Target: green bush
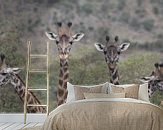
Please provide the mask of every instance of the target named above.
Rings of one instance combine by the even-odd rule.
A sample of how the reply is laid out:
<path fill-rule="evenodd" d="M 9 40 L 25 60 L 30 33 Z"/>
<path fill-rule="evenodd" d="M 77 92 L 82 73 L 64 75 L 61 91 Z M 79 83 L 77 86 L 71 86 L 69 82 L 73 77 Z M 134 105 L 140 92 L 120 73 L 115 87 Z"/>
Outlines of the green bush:
<path fill-rule="evenodd" d="M 128 12 L 122 12 L 122 13 L 119 18 L 119 21 L 121 21 L 125 23 L 129 23 L 130 19 L 130 13 Z"/>
<path fill-rule="evenodd" d="M 156 15 L 160 14 L 159 13 L 159 8 L 157 7 L 153 7 L 153 13 Z"/>
<path fill-rule="evenodd" d="M 89 3 L 85 4 L 84 5 L 80 7 L 80 11 L 85 13 L 87 15 L 91 14 L 93 12 L 92 7 L 93 6 Z"/>
<path fill-rule="evenodd" d="M 110 31 L 108 27 L 100 27 L 94 32 L 96 32 L 95 36 L 97 40 L 98 41 L 104 43 L 106 43 L 105 39 L 106 35 L 109 35 L 110 33 Z M 100 34 L 100 35 L 99 36 L 99 34 Z"/>
<path fill-rule="evenodd" d="M 147 13 L 145 9 L 141 7 L 140 7 L 136 9 L 135 12 L 138 16 L 139 18 L 137 19 L 144 18 L 147 14 Z"/>
<path fill-rule="evenodd" d="M 141 0 L 137 0 L 137 4 L 139 8 L 142 4 L 144 2 Z"/>
<path fill-rule="evenodd" d="M 145 30 L 147 31 L 151 31 L 153 29 L 154 25 L 154 20 L 150 19 L 148 20 L 146 20 L 142 22 L 142 24 Z"/>
<path fill-rule="evenodd" d="M 126 1 L 124 0 L 119 0 L 117 8 L 119 8 L 117 9 L 121 11 L 125 8 L 126 4 Z"/>
<path fill-rule="evenodd" d="M 130 22 L 130 26 L 136 30 L 140 30 L 139 29 L 141 25 L 138 19 L 139 18 L 135 18 L 133 17 Z"/>

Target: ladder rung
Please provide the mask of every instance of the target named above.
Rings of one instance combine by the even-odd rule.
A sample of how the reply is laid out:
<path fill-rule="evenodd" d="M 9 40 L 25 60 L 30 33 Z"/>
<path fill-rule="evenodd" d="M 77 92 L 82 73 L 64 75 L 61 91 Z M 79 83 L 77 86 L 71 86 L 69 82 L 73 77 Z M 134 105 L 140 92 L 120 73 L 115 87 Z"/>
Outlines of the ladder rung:
<path fill-rule="evenodd" d="M 48 89 L 33 89 L 29 88 L 28 90 L 35 91 L 46 91 Z"/>
<path fill-rule="evenodd" d="M 46 106 L 48 105 L 43 105 L 31 104 L 27 104 L 27 106 Z"/>
<path fill-rule="evenodd" d="M 46 91 L 47 89 L 42 88 L 44 89 L 34 89 L 36 88 L 32 89 L 34 88 L 30 88 L 27 90 L 36 91 Z"/>
<path fill-rule="evenodd" d="M 39 73 L 47 73 L 47 71 L 41 70 L 31 70 L 28 72 L 32 73 L 36 73 L 34 72 Z"/>
<path fill-rule="evenodd" d="M 37 54 L 31 54 L 30 57 L 33 58 L 41 58 L 39 57 L 46 58 L 47 56 L 48 55 Z"/>

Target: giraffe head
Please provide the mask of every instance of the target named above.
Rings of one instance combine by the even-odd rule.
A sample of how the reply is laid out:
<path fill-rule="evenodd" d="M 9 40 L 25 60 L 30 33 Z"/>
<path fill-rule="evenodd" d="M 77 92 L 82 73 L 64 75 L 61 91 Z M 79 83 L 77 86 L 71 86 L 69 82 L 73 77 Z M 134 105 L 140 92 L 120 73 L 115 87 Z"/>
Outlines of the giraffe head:
<path fill-rule="evenodd" d="M 148 83 L 148 89 L 149 97 L 151 97 L 154 93 L 156 90 L 162 91 L 163 93 L 163 63 L 155 63 L 155 71 L 153 71 L 151 75 L 147 77 L 142 78 L 139 80 L 145 83 Z"/>
<path fill-rule="evenodd" d="M 54 40 L 56 42 L 58 49 L 60 59 L 67 59 L 68 57 L 73 43 L 77 41 L 80 41 L 84 35 L 83 33 L 78 33 L 74 35 L 72 35 L 71 29 L 72 23 L 70 22 L 66 25 L 68 26 L 63 27 L 62 24 L 63 23 L 58 23 L 58 33 L 56 34 L 52 32 L 46 32 L 47 37 L 51 40 Z"/>
<path fill-rule="evenodd" d="M 104 45 L 99 43 L 95 43 L 95 46 L 97 50 L 104 53 L 106 62 L 111 68 L 115 66 L 119 60 L 119 56 L 121 53 L 122 52 L 128 49 L 128 48 L 130 44 L 131 43 L 123 43 L 119 45 L 118 43 L 119 41 L 118 36 L 115 37 L 114 41 L 111 41 L 109 36 L 106 36 L 106 44 Z"/>
<path fill-rule="evenodd" d="M 18 68 L 11 68 L 7 67 L 6 63 L 5 62 L 5 55 L 1 54 L 0 57 L 0 86 L 3 86 L 8 84 L 9 83 L 13 83 L 14 82 L 13 79 L 14 81 L 13 75 L 14 77 L 16 73 L 17 75 L 20 71 L 20 69 Z"/>

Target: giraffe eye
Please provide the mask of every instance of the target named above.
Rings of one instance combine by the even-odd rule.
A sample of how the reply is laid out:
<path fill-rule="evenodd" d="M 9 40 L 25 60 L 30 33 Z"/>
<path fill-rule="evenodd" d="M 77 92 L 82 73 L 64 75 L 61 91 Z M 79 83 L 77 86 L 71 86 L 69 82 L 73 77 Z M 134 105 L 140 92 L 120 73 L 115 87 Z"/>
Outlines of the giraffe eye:
<path fill-rule="evenodd" d="M 59 44 L 59 41 L 56 41 L 56 44 Z"/>
<path fill-rule="evenodd" d="M 7 73 L 1 73 L 1 75 L 5 76 Z"/>
<path fill-rule="evenodd" d="M 108 51 L 104 50 L 104 54 L 108 53 L 106 52 Z"/>
<path fill-rule="evenodd" d="M 72 46 L 73 42 L 72 41 L 69 42 Z"/>
<path fill-rule="evenodd" d="M 157 78 L 156 83 L 161 82 L 161 81 L 162 80 L 158 79 Z"/>
<path fill-rule="evenodd" d="M 68 48 L 67 51 L 70 52 L 71 48 Z"/>

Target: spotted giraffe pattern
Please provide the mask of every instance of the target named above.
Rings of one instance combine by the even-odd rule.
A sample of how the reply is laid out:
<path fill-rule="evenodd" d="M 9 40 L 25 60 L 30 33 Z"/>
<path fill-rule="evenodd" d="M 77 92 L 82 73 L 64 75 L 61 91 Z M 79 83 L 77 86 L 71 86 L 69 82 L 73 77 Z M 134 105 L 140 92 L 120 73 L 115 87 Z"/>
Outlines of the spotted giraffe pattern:
<path fill-rule="evenodd" d="M 67 89 L 67 83 L 69 76 L 68 63 L 68 59 L 70 52 L 71 49 L 74 42 L 78 41 L 85 35 L 82 33 L 78 33 L 74 35 L 72 35 L 71 28 L 72 24 L 70 21 L 64 28 L 62 25 L 62 23 L 58 23 L 58 30 L 57 34 L 55 34 L 51 32 L 47 33 L 47 32 L 45 33 L 50 40 L 52 40 L 56 41 L 57 49 L 58 47 L 58 52 L 60 60 L 60 66 L 59 83 L 57 93 L 57 104 L 58 106 L 66 102 L 68 92 Z"/>
<path fill-rule="evenodd" d="M 24 103 L 25 97 L 25 84 L 22 80 L 18 75 L 17 73 L 19 72 L 20 69 L 18 68 L 11 68 L 7 67 L 6 63 L 5 62 L 5 57 L 4 55 L 0 55 L 0 87 L 4 86 L 10 83 L 13 86 L 21 101 Z M 27 93 L 27 104 L 34 104 L 41 105 L 40 101 L 37 98 L 32 92 L 28 90 Z M 45 113 L 46 111 L 46 109 L 44 107 L 40 106 L 27 106 L 27 112 L 30 113 Z M 18 72 L 16 72 L 17 70 Z"/>
<path fill-rule="evenodd" d="M 18 75 L 13 75 L 12 77 L 11 84 L 13 85 L 16 92 L 19 96 L 19 97 L 23 103 L 25 100 L 25 85 L 24 83 Z M 41 103 L 34 94 L 34 93 L 28 90 L 27 93 L 27 104 L 30 104 L 41 105 Z M 44 107 L 40 106 L 27 106 L 27 112 L 30 113 L 46 113 L 46 109 Z"/>
<path fill-rule="evenodd" d="M 14 74 L 11 74 L 9 75 L 4 78 L 3 79 L 0 84 L 0 86 L 3 86 L 9 84 L 7 83 L 11 83 L 12 86 L 13 84 L 14 89 L 18 95 L 21 101 L 24 103 L 25 99 L 25 85 L 24 83 L 18 75 Z M 28 90 L 27 93 L 27 104 L 34 104 L 41 105 L 40 101 L 37 98 L 32 92 Z M 27 112 L 30 113 L 45 113 L 46 111 L 46 109 L 44 107 L 40 106 L 27 106 Z"/>
<path fill-rule="evenodd" d="M 108 65 L 110 78 L 110 82 L 116 85 L 120 84 L 119 83 L 119 77 L 118 66 L 117 65 L 113 66 L 112 67 Z"/>
<path fill-rule="evenodd" d="M 68 60 L 66 59 L 60 59 L 60 67 L 59 82 L 59 88 L 57 92 L 57 96 L 58 106 L 66 102 L 67 95 L 68 93 L 67 88 L 67 84 L 69 76 L 68 64 Z"/>
<path fill-rule="evenodd" d="M 148 82 L 148 95 L 150 99 L 157 90 L 158 90 L 162 92 L 163 92 L 163 63 L 156 63 L 154 64 L 155 68 L 155 69 L 149 77 L 147 77 L 141 78 L 141 81 L 144 82 Z"/>
<path fill-rule="evenodd" d="M 110 82 L 116 85 L 120 84 L 119 83 L 119 75 L 118 68 L 117 64 L 119 60 L 119 57 L 121 53 L 122 52 L 128 49 L 128 48 L 130 44 L 131 43 L 123 43 L 120 45 L 116 44 L 118 43 L 118 36 L 115 37 L 114 41 L 110 40 L 110 37 L 108 36 L 106 36 L 106 45 L 101 44 L 99 43 L 95 43 L 95 46 L 97 50 L 103 52 L 105 57 L 105 60 L 107 64 L 109 70 Z"/>

